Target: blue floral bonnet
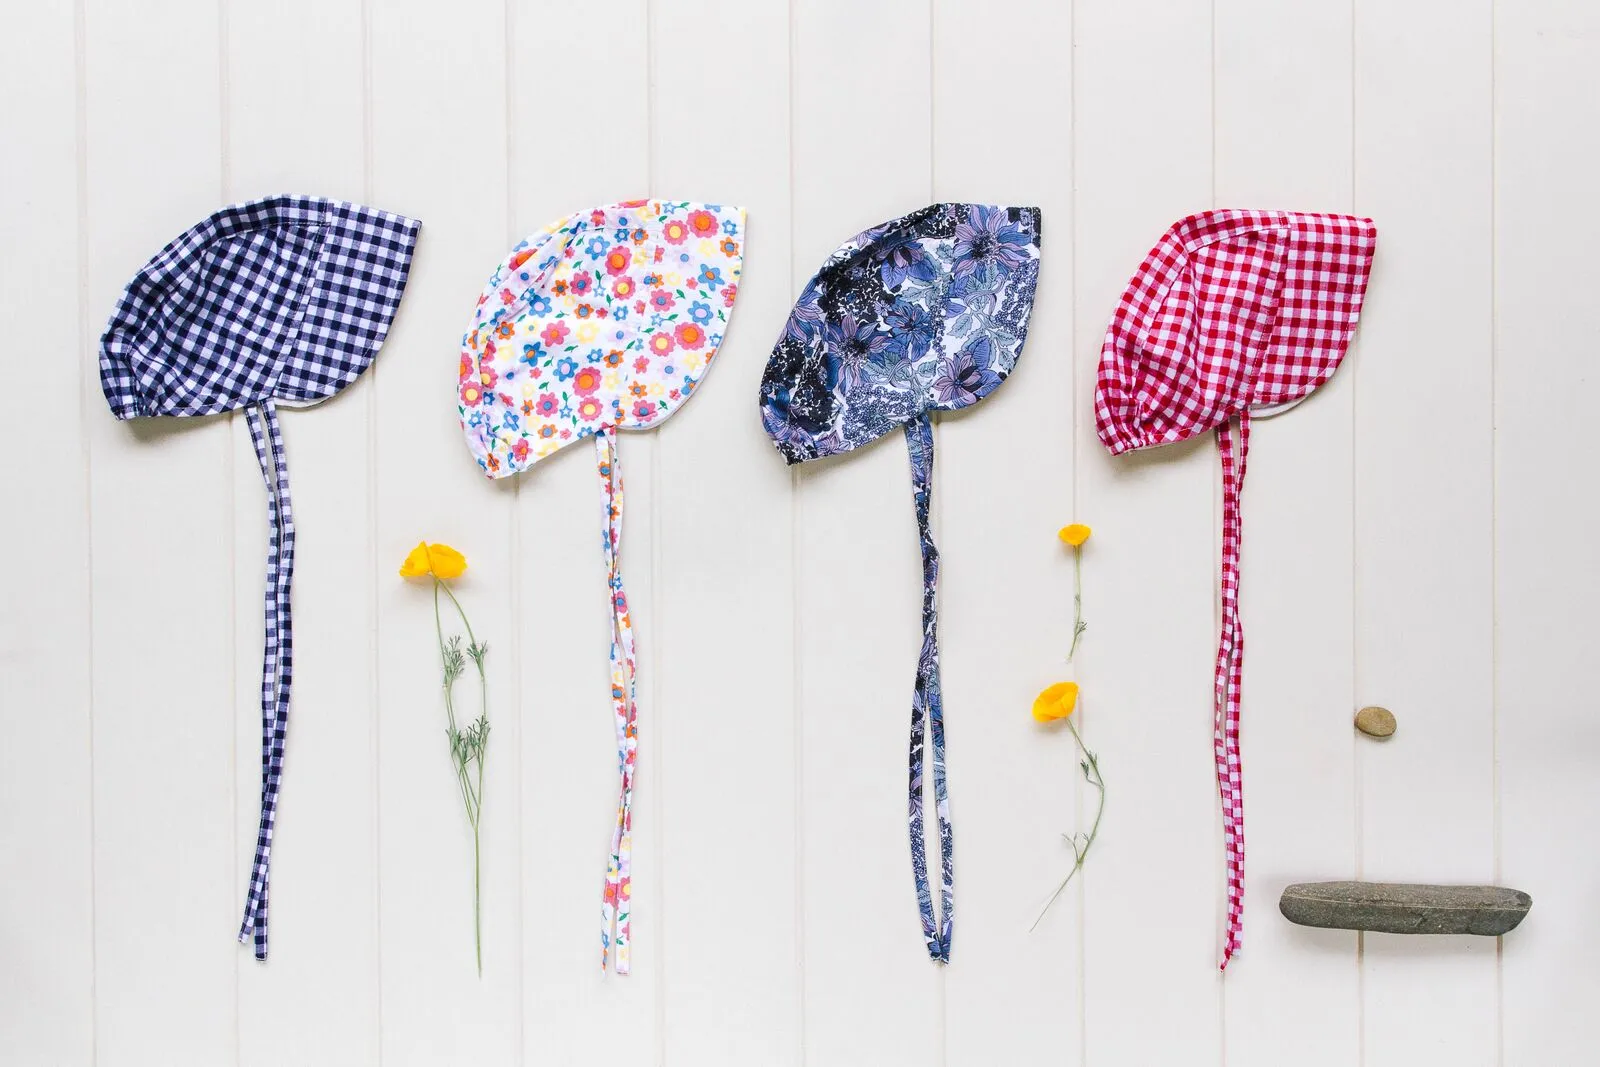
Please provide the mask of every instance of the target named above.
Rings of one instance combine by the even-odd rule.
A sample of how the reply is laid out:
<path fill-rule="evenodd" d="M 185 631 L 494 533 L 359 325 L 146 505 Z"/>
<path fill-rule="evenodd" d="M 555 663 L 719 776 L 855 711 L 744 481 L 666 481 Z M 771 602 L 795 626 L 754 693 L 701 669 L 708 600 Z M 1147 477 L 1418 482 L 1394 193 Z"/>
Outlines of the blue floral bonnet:
<path fill-rule="evenodd" d="M 764 426 L 788 464 L 845 453 L 903 427 L 911 459 L 914 502 L 923 562 L 923 642 L 916 676 L 910 744 L 909 831 L 923 934 L 932 960 L 949 962 L 953 906 L 952 836 L 948 812 L 937 642 L 938 557 L 929 522 L 933 452 L 930 412 L 964 409 L 992 393 L 1011 372 L 1025 342 L 1038 276 L 1041 214 L 1038 208 L 949 203 L 933 205 L 862 232 L 835 251 L 805 286 L 770 357 L 759 391 Z M 936 925 L 927 870 L 923 825 L 923 748 L 931 733 L 933 778 L 941 851 L 941 921 Z"/>

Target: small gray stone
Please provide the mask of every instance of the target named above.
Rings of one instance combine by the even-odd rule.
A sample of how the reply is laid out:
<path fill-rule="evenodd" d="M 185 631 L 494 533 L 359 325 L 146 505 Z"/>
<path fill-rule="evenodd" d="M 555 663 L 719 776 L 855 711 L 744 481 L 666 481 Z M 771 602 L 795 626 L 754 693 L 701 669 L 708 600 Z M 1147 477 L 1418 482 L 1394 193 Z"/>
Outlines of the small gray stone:
<path fill-rule="evenodd" d="M 1355 727 L 1365 734 L 1377 738 L 1387 738 L 1395 733 L 1397 726 L 1395 716 L 1387 709 L 1377 706 L 1369 706 L 1361 709 L 1355 717 Z"/>
<path fill-rule="evenodd" d="M 1466 934 L 1497 936 L 1516 928 L 1531 908 L 1531 897 L 1524 892 L 1496 886 L 1464 886 L 1339 881 L 1288 885 L 1280 899 L 1280 911 L 1290 921 L 1302 926 L 1407 934 Z"/>

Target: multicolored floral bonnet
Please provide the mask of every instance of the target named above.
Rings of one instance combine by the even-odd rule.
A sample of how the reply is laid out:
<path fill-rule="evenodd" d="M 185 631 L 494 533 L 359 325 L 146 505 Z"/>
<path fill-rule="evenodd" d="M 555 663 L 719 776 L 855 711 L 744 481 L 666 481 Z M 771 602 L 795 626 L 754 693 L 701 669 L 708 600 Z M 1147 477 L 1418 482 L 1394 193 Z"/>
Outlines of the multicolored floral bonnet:
<path fill-rule="evenodd" d="M 522 471 L 572 443 L 593 436 L 602 490 L 603 542 L 614 619 L 611 647 L 612 697 L 621 781 L 603 897 L 602 966 L 606 964 L 614 932 L 616 972 L 629 973 L 631 936 L 631 808 L 637 740 L 634 636 L 619 566 L 623 488 L 615 441 L 619 431 L 652 429 L 678 410 L 701 383 L 720 347 L 737 294 L 743 256 L 744 212 L 740 207 L 637 199 L 574 213 L 517 245 L 489 277 L 462 340 L 457 407 L 469 447 L 483 472 L 495 479 Z"/>
<path fill-rule="evenodd" d="M 1175 223 L 1153 248 L 1123 294 L 1106 333 L 1098 374 L 1095 414 L 1099 436 L 1112 455 L 1181 440 L 1214 429 L 1222 461 L 1223 503 L 1221 602 L 1222 622 L 1214 680 L 1215 758 L 1227 853 L 1227 925 L 1221 962 L 1224 968 L 1239 946 L 1244 884 L 1243 815 L 1238 733 L 1243 641 L 1238 605 L 1241 534 L 1240 499 L 1245 476 L 1251 417 L 1277 414 L 1298 403 L 1333 374 L 1347 351 L 1359 318 L 1377 242 L 1372 220 L 1347 216 L 1218 209 Z"/>
<path fill-rule="evenodd" d="M 367 207 L 321 198 L 281 196 L 226 207 L 179 236 L 142 267 L 123 292 L 100 342 L 99 359 L 102 389 L 117 419 L 153 416 L 201 416 L 243 408 L 269 495 L 269 535 L 262 690 L 263 739 L 261 812 L 240 941 L 253 938 L 256 959 L 267 956 L 269 867 L 292 681 L 291 593 L 295 532 L 277 407 L 313 405 L 338 393 L 366 369 L 384 342 L 406 285 L 420 222 Z"/>
<path fill-rule="evenodd" d="M 937 633 L 938 558 L 929 521 L 934 441 L 929 413 L 967 408 L 992 392 L 1011 372 L 1025 341 L 1037 280 L 1041 219 L 1038 208 L 939 203 L 865 231 L 837 249 L 805 287 L 770 357 L 760 389 L 761 417 L 770 436 L 789 464 L 844 453 L 903 427 L 910 452 L 914 503 L 923 563 L 923 643 L 916 674 L 910 742 L 909 825 L 912 861 L 924 938 L 931 958 L 940 963 L 950 959 L 953 906 L 952 836 L 948 808 Z M 925 853 L 923 750 L 929 734 L 933 751 L 933 782 L 941 849 L 941 920 L 936 924 Z"/>

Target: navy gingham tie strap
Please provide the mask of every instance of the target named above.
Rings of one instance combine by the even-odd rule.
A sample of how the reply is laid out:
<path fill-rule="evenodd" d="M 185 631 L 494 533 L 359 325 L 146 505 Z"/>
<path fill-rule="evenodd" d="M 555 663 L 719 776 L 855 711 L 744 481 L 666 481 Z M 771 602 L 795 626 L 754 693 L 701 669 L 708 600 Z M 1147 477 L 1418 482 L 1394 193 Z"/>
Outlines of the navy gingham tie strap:
<path fill-rule="evenodd" d="M 269 531 L 265 601 L 265 632 L 261 697 L 262 721 L 262 767 L 260 820 L 242 924 L 238 936 L 241 943 L 252 939 L 256 959 L 266 960 L 268 944 L 268 901 L 271 847 L 282 768 L 293 667 L 291 601 L 295 538 L 282 436 L 273 400 L 246 409 L 246 417 L 260 468 L 268 491 Z"/>
<path fill-rule="evenodd" d="M 939 663 L 937 601 L 939 555 L 932 536 L 930 520 L 934 442 L 929 414 L 924 413 L 904 426 L 910 456 L 914 500 L 923 568 L 922 641 L 913 696 L 909 749 L 909 828 L 913 871 L 923 932 L 930 957 L 937 962 L 950 962 L 953 912 L 953 836 L 949 815 Z M 940 842 L 940 919 L 936 922 L 927 867 L 924 821 L 924 801 L 928 787 L 924 774 L 924 751 L 929 737 L 932 745 L 932 782 Z"/>

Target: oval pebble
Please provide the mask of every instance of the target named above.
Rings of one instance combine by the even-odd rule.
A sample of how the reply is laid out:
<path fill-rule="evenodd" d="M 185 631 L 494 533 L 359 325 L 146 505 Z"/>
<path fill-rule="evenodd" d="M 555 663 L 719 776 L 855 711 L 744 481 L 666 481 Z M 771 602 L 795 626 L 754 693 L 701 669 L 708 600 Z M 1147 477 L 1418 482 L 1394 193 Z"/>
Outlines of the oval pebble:
<path fill-rule="evenodd" d="M 1395 716 L 1387 709 L 1377 706 L 1370 706 L 1360 709 L 1354 720 L 1356 728 L 1365 734 L 1378 738 L 1387 738 L 1395 733 L 1397 726 Z"/>

